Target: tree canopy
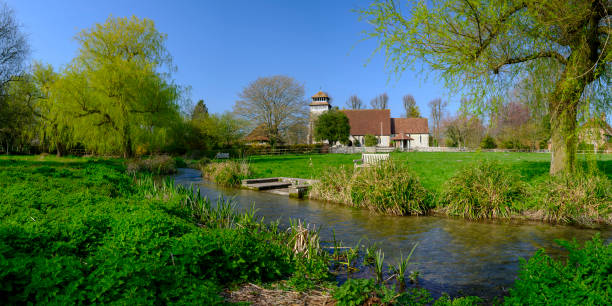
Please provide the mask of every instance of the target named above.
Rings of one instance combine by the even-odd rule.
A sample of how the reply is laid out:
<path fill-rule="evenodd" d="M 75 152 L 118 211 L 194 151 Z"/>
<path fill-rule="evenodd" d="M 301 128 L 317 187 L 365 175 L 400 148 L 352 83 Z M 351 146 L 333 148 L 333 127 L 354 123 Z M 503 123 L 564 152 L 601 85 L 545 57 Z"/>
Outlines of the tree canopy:
<path fill-rule="evenodd" d="M 443 79 L 448 88 L 459 91 L 464 90 L 474 97 L 472 106 L 478 109 L 494 106 L 497 97 L 504 95 L 521 80 L 528 78 L 543 83 L 535 87 L 548 91 L 543 101 L 550 114 L 553 152 L 550 171 L 553 174 L 574 170 L 576 143 L 576 119 L 579 108 L 596 102 L 609 112 L 610 106 L 610 79 L 612 75 L 611 26 L 612 0 L 545 1 L 531 0 L 473 0 L 409 1 L 408 5 L 402 7 L 394 0 L 375 0 L 368 9 L 359 10 L 360 16 L 372 25 L 367 37 L 379 40 L 379 47 L 385 54 L 394 71 L 400 73 L 406 69 L 421 66 L 432 71 Z"/>
<path fill-rule="evenodd" d="M 304 99 L 304 87 L 291 77 L 280 75 L 268 77 L 261 77 L 247 85 L 239 95 L 241 100 L 235 102 L 234 113 L 255 125 L 263 123 L 269 135 L 268 136 L 272 144 L 283 141 L 283 137 L 287 130 L 297 122 L 303 124 L 306 113 L 307 104 Z"/>
<path fill-rule="evenodd" d="M 350 135 L 350 126 L 348 117 L 342 112 L 335 109 L 325 112 L 318 117 L 315 123 L 315 139 L 320 141 L 323 140 L 327 140 L 331 144 L 338 142 L 347 143 Z"/>
<path fill-rule="evenodd" d="M 418 107 L 414 98 L 411 94 L 408 94 L 403 97 L 403 104 L 405 111 L 405 117 L 408 118 L 419 118 L 420 116 L 420 112 Z"/>

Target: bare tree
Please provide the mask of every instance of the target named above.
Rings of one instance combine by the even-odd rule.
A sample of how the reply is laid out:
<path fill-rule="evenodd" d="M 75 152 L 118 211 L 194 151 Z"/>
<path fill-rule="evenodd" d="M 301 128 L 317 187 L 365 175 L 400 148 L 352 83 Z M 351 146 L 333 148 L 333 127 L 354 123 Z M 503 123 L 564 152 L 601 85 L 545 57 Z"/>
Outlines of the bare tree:
<path fill-rule="evenodd" d="M 268 77 L 261 77 L 256 80 L 245 87 L 239 96 L 242 100 L 236 101 L 234 108 L 234 112 L 241 117 L 257 124 L 264 123 L 268 136 L 273 144 L 282 141 L 283 136 L 287 129 L 294 124 L 296 120 L 300 120 L 303 116 L 307 104 L 304 99 L 304 87 L 291 77 L 280 75 Z"/>
<path fill-rule="evenodd" d="M 447 106 L 447 102 L 442 100 L 441 98 L 436 98 L 428 103 L 431 110 L 431 119 L 433 127 L 432 129 L 434 134 L 434 145 L 439 146 L 441 122 L 444 112 Z"/>
<path fill-rule="evenodd" d="M 379 95 L 370 101 L 370 104 L 373 109 L 387 109 L 388 107 L 388 102 L 389 98 L 387 94 L 385 93 Z"/>
<path fill-rule="evenodd" d="M 13 10 L 5 4 L 1 4 L 0 7 L 0 86 L 3 90 L 7 83 L 14 79 L 15 75 L 20 75 L 23 71 L 24 62 L 29 52 L 29 47 L 27 43 L 25 35 L 20 31 L 20 27 L 15 18 Z"/>
<path fill-rule="evenodd" d="M 347 101 L 346 104 L 349 109 L 358 110 L 358 109 L 362 109 L 364 105 L 363 104 L 362 100 L 356 95 L 352 95 Z"/>
<path fill-rule="evenodd" d="M 420 116 L 420 112 L 418 107 L 414 98 L 411 94 L 408 94 L 403 97 L 403 104 L 405 111 L 405 117 L 408 118 L 419 118 Z"/>

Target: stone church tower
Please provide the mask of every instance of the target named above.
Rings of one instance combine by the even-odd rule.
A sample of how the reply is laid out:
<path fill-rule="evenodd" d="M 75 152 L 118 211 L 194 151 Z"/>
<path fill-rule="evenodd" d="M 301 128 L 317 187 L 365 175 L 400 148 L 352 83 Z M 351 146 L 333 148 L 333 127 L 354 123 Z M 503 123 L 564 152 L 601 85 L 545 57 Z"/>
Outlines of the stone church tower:
<path fill-rule="evenodd" d="M 331 109 L 330 98 L 325 92 L 319 91 L 312 97 L 312 101 L 310 104 L 310 116 L 308 128 L 308 139 L 307 137 L 308 144 L 315 144 L 314 135 L 314 123 L 318 116 L 323 113 Z"/>

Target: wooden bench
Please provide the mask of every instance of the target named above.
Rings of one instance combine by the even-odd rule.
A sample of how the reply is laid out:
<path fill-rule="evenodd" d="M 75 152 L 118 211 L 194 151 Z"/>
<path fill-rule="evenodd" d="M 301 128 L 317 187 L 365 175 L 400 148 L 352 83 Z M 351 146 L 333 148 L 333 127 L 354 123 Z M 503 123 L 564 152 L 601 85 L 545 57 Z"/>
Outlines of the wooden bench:
<path fill-rule="evenodd" d="M 389 159 L 389 155 L 388 153 L 382 154 L 378 154 L 362 153 L 362 158 L 357 160 L 353 160 L 354 164 L 354 167 L 366 167 L 377 164 L 378 163 L 382 161 L 385 161 Z"/>
<path fill-rule="evenodd" d="M 229 159 L 229 153 L 222 153 L 220 152 L 216 154 L 215 158 L 218 159 Z"/>

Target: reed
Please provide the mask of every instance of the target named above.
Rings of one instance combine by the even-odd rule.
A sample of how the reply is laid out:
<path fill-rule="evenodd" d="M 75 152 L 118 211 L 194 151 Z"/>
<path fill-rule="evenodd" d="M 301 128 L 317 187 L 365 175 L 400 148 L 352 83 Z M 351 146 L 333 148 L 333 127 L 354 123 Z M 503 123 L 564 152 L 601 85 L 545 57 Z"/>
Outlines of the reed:
<path fill-rule="evenodd" d="M 400 251 L 400 257 L 399 261 L 396 266 L 392 266 L 391 268 L 396 276 L 399 287 L 400 292 L 403 292 L 405 289 L 405 277 L 408 266 L 410 262 L 411 257 L 414 251 L 418 245 L 418 243 L 416 243 L 413 247 L 410 252 L 406 258 L 404 258 L 402 253 Z"/>
<path fill-rule="evenodd" d="M 442 210 L 449 215 L 460 216 L 464 218 L 471 219 L 510 218 L 527 196 L 526 188 L 519 175 L 495 161 L 483 161 L 466 167 L 457 173 L 444 184 L 441 197 Z"/>
<path fill-rule="evenodd" d="M 363 208 L 390 215 L 423 215 L 431 208 L 431 194 L 423 188 L 418 179 L 408 165 L 391 160 L 374 166 L 356 169 L 343 167 L 326 169 L 321 175 L 321 180 L 314 184 L 309 194 L 312 198 L 341 203 L 355 207 Z"/>
<path fill-rule="evenodd" d="M 235 161 L 231 160 L 230 161 L 216 162 L 204 164 L 201 168 L 203 176 L 213 181 L 218 184 L 228 186 L 236 186 L 240 185 L 242 180 L 248 178 L 251 173 L 248 161 L 244 160 Z"/>
<path fill-rule="evenodd" d="M 384 257 L 385 257 L 383 252 L 382 249 L 378 249 L 378 251 L 376 251 L 375 262 L 375 270 L 377 282 L 378 284 L 382 284 L 383 278 L 383 271 Z"/>

